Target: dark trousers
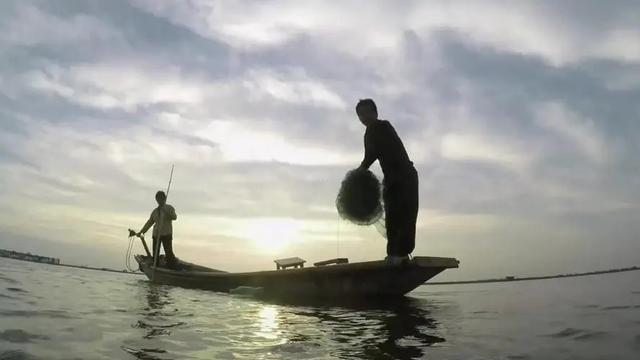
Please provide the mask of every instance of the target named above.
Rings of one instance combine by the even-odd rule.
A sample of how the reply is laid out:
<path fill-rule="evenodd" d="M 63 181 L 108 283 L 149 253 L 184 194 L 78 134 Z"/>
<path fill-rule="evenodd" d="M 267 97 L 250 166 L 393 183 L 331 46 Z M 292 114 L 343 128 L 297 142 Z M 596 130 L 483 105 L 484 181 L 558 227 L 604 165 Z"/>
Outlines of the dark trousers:
<path fill-rule="evenodd" d="M 160 241 L 164 249 L 166 257 L 166 266 L 169 268 L 175 268 L 176 264 L 176 259 L 172 249 L 172 235 L 160 235 Z M 158 245 L 157 242 L 158 239 L 157 236 L 153 236 L 153 247 L 154 251 Z M 160 252 L 158 249 L 158 256 Z"/>
<path fill-rule="evenodd" d="M 387 254 L 391 256 L 404 256 L 410 254 L 415 247 L 416 224 L 419 205 L 419 184 L 417 171 L 411 166 L 403 171 L 396 172 L 390 179 L 385 177 L 383 195 L 385 211 L 385 221 L 387 236 Z"/>

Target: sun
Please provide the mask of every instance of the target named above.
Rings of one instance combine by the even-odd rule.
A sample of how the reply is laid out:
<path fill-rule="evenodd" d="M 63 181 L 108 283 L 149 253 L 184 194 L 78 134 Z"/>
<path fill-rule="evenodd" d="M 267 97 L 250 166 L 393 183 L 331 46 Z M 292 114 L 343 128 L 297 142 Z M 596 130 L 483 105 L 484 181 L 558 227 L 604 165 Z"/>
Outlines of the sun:
<path fill-rule="evenodd" d="M 276 253 L 280 251 L 289 244 L 299 239 L 301 227 L 299 223 L 291 219 L 285 218 L 263 218 L 251 220 L 244 230 L 244 236 L 252 240 L 255 246 L 261 250 L 271 253 Z"/>

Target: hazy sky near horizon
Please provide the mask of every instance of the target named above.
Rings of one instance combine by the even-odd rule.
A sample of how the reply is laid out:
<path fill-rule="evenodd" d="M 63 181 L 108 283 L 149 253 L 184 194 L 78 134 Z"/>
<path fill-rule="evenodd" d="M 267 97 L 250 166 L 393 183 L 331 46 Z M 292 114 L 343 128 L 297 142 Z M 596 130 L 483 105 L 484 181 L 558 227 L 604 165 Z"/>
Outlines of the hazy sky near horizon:
<path fill-rule="evenodd" d="M 420 172 L 420 211 L 415 255 L 452 256 L 461 260 L 461 269 L 444 273 L 439 280 L 578 271 L 634 265 L 640 263 L 640 172 L 638 159 L 640 139 L 640 5 L 632 1 L 427 1 L 217 1 L 199 0 L 23 1 L 0 2 L 0 247 L 58 256 L 68 262 L 123 268 L 127 227 L 140 228 L 154 206 L 154 191 L 166 187 L 171 163 L 176 166 L 169 201 L 177 210 L 174 247 L 179 258 L 233 271 L 271 269 L 275 258 L 299 256 L 312 262 L 341 255 L 356 261 L 385 257 L 385 242 L 372 227 L 362 228 L 338 221 L 334 201 L 342 176 L 361 161 L 363 128 L 353 114 L 358 98 L 375 98 L 382 117 L 392 121 Z"/>

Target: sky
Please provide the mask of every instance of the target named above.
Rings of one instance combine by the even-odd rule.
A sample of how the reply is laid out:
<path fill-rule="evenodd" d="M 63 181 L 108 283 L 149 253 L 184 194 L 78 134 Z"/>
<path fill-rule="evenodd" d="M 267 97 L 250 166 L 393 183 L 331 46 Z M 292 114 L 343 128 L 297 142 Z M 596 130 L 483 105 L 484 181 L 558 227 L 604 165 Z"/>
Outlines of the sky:
<path fill-rule="evenodd" d="M 420 207 L 414 255 L 456 257 L 461 269 L 445 271 L 438 280 L 449 280 L 575 272 L 638 265 L 640 261 L 640 173 L 638 157 L 640 145 L 640 5 L 633 1 L 339 1 L 212 1 L 206 0 L 6 1 L 0 7 L 0 247 L 60 257 L 62 262 L 123 268 L 128 228 L 140 229 L 155 205 L 154 192 L 166 188 L 172 163 L 176 167 L 168 200 L 179 214 L 174 226 L 174 250 L 180 259 L 231 271 L 274 269 L 273 259 L 298 256 L 311 263 L 340 255 L 353 262 L 384 258 L 386 240 L 372 227 L 361 227 L 339 220 L 334 203 L 343 175 L 362 160 L 364 130 L 353 110 L 359 98 L 374 98 L 382 118 L 390 120 L 404 142 L 420 176 Z"/>

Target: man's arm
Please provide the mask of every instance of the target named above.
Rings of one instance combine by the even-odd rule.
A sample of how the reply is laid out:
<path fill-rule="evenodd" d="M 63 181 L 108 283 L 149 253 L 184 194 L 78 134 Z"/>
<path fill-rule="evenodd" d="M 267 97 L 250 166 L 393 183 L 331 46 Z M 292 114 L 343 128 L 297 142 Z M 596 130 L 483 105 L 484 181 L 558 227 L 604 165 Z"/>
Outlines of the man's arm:
<path fill-rule="evenodd" d="M 172 221 L 177 219 L 177 215 L 173 206 L 169 205 L 165 205 L 164 207 L 163 205 L 163 211 L 166 216 L 168 216 L 168 219 L 172 220 Z"/>
<path fill-rule="evenodd" d="M 138 234 L 141 235 L 145 233 L 155 222 L 153 218 L 153 211 L 150 217 Z"/>
<path fill-rule="evenodd" d="M 369 129 L 365 132 L 364 141 L 365 153 L 364 158 L 360 164 L 359 168 L 364 169 L 368 169 L 378 157 L 377 150 L 375 146 L 375 142 L 373 138 L 373 132 Z"/>

